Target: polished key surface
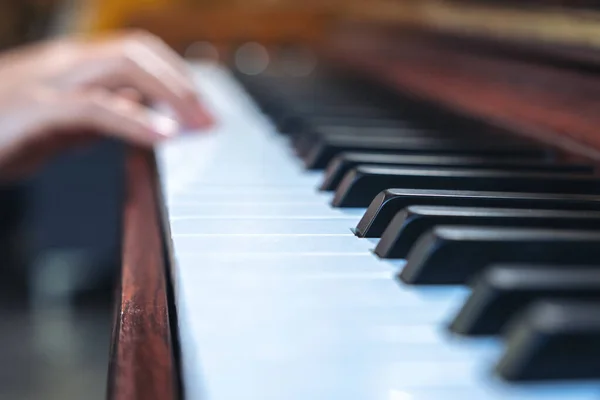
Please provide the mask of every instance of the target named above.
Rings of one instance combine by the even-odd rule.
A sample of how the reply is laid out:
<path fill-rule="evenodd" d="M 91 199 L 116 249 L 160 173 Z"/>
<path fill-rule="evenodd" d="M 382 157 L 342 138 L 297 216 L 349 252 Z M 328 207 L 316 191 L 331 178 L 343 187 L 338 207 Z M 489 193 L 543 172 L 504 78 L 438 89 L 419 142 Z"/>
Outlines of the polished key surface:
<path fill-rule="evenodd" d="M 366 166 L 359 166 L 345 176 L 336 191 L 332 204 L 337 207 L 367 207 L 376 195 L 385 190 L 391 188 L 450 190 L 550 193 L 600 194 L 600 181 L 598 177 L 573 174 L 568 175 L 533 172 L 522 172 L 494 170 L 434 169 L 407 168 L 389 168 Z"/>
<path fill-rule="evenodd" d="M 449 140 L 431 142 L 391 137 L 348 137 L 333 136 L 325 138 L 304 157 L 305 166 L 312 170 L 324 169 L 333 158 L 343 152 L 359 151 L 398 154 L 428 155 L 478 155 L 513 158 L 528 157 L 539 159 L 546 159 L 552 156 L 553 151 L 540 146 L 526 145 L 522 143 L 511 141 L 504 143 L 490 142 L 472 142 L 466 141 L 457 143 Z"/>
<path fill-rule="evenodd" d="M 534 172 L 568 173 L 591 174 L 594 170 L 594 166 L 581 163 L 555 163 L 525 159 L 496 159 L 492 157 L 464 156 L 423 156 L 369 153 L 343 153 L 332 159 L 325 172 L 325 177 L 320 186 L 320 190 L 329 191 L 335 190 L 348 172 L 359 165 L 365 165 L 393 167 L 449 168 L 480 169 L 495 169 L 509 171 Z"/>
<path fill-rule="evenodd" d="M 286 122 L 289 124 L 283 129 L 288 128 L 283 132 L 295 133 L 303 133 L 309 130 L 324 127 L 339 127 L 362 128 L 389 129 L 404 129 L 414 125 L 401 118 L 378 118 L 356 117 L 352 118 L 329 116 L 309 116 L 293 122 Z"/>
<path fill-rule="evenodd" d="M 296 135 L 292 142 L 299 156 L 306 159 L 313 151 L 332 142 L 341 143 L 345 142 L 353 144 L 358 141 L 368 141 L 369 143 L 383 145 L 388 142 L 396 146 L 401 138 L 408 148 L 419 144 L 428 145 L 437 144 L 438 146 L 446 144 L 449 149 L 460 144 L 471 146 L 480 143 L 485 143 L 485 149 L 494 144 L 498 147 L 504 147 L 509 144 L 519 144 L 526 147 L 531 147 L 531 143 L 527 143 L 522 139 L 517 139 L 502 137 L 486 137 L 484 140 L 478 132 L 469 130 L 451 133 L 441 130 L 428 127 L 419 122 L 411 122 L 407 119 L 406 126 L 401 128 L 377 127 L 327 126 L 314 127 Z"/>
<path fill-rule="evenodd" d="M 443 285 L 466 284 L 489 265 L 497 263 L 550 263 L 560 265 L 581 264 L 585 265 L 594 264 L 600 259 L 600 231 L 561 230 L 543 229 L 439 226 L 422 236 L 408 254 L 406 266 L 398 276 L 403 282 L 411 284 L 439 284 Z"/>
<path fill-rule="evenodd" d="M 600 302 L 600 262 L 597 266 L 591 265 L 585 266 L 569 265 L 557 266 L 553 265 L 517 264 L 495 265 L 488 267 L 474 283 L 472 293 L 452 322 L 449 327 L 452 332 L 464 335 L 491 335 L 500 334 L 512 319 L 534 302 L 545 299 L 592 300 Z"/>
<path fill-rule="evenodd" d="M 397 214 L 384 232 L 374 251 L 381 258 L 404 258 L 418 239 L 424 234 L 436 226 L 443 225 L 456 225 L 494 227 L 525 227 L 540 228 L 600 230 L 600 212 L 582 211 L 519 209 L 430 206 L 411 206 Z"/>
<path fill-rule="evenodd" d="M 599 196 L 528 193 L 487 192 L 444 190 L 388 189 L 377 195 L 371 203 L 356 227 L 355 232 L 359 237 L 380 237 L 389 224 L 398 212 L 411 205 L 433 205 L 471 207 L 489 207 L 539 209 L 586 210 L 600 211 L 600 200 Z"/>
<path fill-rule="evenodd" d="M 295 136 L 292 143 L 299 157 L 308 157 L 311 152 L 316 148 L 333 139 L 346 139 L 351 140 L 355 138 L 364 139 L 364 138 L 375 139 L 403 139 L 412 144 L 421 143 L 425 144 L 430 143 L 448 142 L 454 143 L 460 140 L 468 140 L 464 138 L 452 138 L 442 132 L 432 130 L 420 129 L 415 126 L 411 127 L 409 126 L 402 128 L 384 128 L 362 127 L 364 128 L 336 126 L 334 127 L 321 127 L 307 130 L 306 132 Z M 476 140 L 471 137 L 470 140 Z"/>
<path fill-rule="evenodd" d="M 535 303 L 516 321 L 512 324 L 507 336 L 508 343 L 507 348 L 496 368 L 497 372 L 502 378 L 512 381 L 533 381 L 556 380 L 560 381 L 590 379 L 600 379 L 600 301 L 547 300 Z"/>

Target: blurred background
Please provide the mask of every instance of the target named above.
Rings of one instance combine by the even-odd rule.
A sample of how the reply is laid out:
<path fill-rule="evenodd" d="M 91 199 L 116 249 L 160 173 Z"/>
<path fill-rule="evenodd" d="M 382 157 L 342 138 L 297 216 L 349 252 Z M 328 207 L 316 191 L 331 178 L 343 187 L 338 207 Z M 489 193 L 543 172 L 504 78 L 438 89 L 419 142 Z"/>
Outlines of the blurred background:
<path fill-rule="evenodd" d="M 123 193 L 124 150 L 122 144 L 106 140 L 84 150 L 64 154 L 47 165 L 34 178 L 0 188 L 0 322 L 0 399 L 103 399 L 105 392 L 115 284 L 119 269 L 121 232 L 120 216 Z M 161 36 L 181 54 L 230 62 L 248 73 L 259 72 L 266 67 L 264 49 L 254 42 L 268 44 L 277 41 L 282 50 L 280 64 L 289 73 L 303 73 L 315 66 L 309 48 L 318 48 L 334 26 L 350 25 L 357 19 L 434 25 L 440 29 L 465 29 L 496 34 L 542 36 L 564 41 L 599 42 L 600 35 L 590 36 L 586 23 L 600 26 L 586 14 L 600 8 L 597 1 L 470 1 L 467 9 L 462 6 L 467 1 L 403 0 L 14 0 L 0 0 L 0 49 L 5 50 L 36 41 L 71 34 L 93 35 L 125 27 L 143 27 Z M 567 26 L 579 28 L 565 34 L 546 21 L 547 15 L 530 14 L 532 7 L 542 4 L 552 6 L 553 17 L 580 18 Z M 495 10 L 490 14 L 489 6 L 529 6 L 527 13 Z M 304 46 L 289 59 L 286 44 L 299 44 Z M 577 11 L 571 14 L 555 11 L 564 7 Z"/>
<path fill-rule="evenodd" d="M 29 180 L 2 187 L 0 194 L 1 231 L 0 236 L 0 352 L 3 356 L 0 365 L 0 399 L 100 399 L 104 396 L 112 315 L 113 289 L 119 261 L 119 207 L 122 195 L 123 164 L 122 147 L 119 143 L 106 141 L 87 149 L 62 155 Z M 49 0 L 0 0 L 0 49 L 5 50 L 36 41 L 70 33 L 76 30 L 84 2 Z"/>

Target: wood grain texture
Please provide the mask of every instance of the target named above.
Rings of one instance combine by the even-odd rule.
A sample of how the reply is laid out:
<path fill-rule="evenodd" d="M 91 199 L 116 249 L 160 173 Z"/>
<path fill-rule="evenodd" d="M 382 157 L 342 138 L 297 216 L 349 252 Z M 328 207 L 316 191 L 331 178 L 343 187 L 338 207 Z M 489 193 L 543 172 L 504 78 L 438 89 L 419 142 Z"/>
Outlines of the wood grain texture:
<path fill-rule="evenodd" d="M 516 58 L 505 58 L 493 54 L 475 53 L 416 39 L 374 38 L 370 40 L 378 43 L 377 50 L 359 49 L 337 51 L 333 57 L 338 63 L 360 71 L 406 94 L 435 103 L 459 113 L 505 129 L 509 132 L 518 133 L 600 162 L 600 136 L 598 129 L 600 118 L 597 107 L 600 102 L 600 79 L 596 75 L 549 64 L 530 63 Z"/>
<path fill-rule="evenodd" d="M 109 376 L 108 398 L 112 400 L 170 400 L 178 398 L 176 372 L 173 346 L 169 324 L 166 270 L 165 265 L 157 202 L 155 165 L 152 153 L 137 149 L 131 149 L 127 157 L 126 199 L 124 205 L 122 267 L 111 353 Z"/>

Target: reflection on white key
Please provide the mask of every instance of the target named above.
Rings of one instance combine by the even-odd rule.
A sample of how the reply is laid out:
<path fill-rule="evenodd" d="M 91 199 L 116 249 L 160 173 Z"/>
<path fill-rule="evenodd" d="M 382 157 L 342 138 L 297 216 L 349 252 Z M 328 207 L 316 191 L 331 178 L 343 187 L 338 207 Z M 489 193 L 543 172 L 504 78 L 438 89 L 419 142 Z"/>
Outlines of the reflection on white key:
<path fill-rule="evenodd" d="M 410 393 L 403 391 L 395 390 L 391 390 L 390 393 L 389 400 L 416 400 Z"/>

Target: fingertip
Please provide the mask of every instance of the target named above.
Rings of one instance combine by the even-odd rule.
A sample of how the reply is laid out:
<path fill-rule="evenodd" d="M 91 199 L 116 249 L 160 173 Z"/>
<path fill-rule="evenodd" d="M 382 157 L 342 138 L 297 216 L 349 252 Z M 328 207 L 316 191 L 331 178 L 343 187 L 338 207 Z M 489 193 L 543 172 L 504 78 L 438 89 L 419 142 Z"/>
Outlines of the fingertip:
<path fill-rule="evenodd" d="M 158 114 L 154 114 L 151 118 L 151 122 L 153 130 L 159 136 L 165 138 L 170 138 L 176 136 L 180 131 L 180 126 L 178 122 L 171 118 Z"/>
<path fill-rule="evenodd" d="M 120 97 L 124 98 L 132 102 L 138 103 L 138 104 L 143 102 L 144 100 L 143 95 L 138 91 L 132 88 L 124 88 L 119 90 L 118 89 L 117 93 Z"/>
<path fill-rule="evenodd" d="M 200 108 L 191 113 L 189 117 L 186 122 L 188 126 L 192 129 L 200 129 L 204 130 L 209 129 L 214 126 L 216 122 L 213 116 L 202 108 Z"/>
<path fill-rule="evenodd" d="M 211 127 L 215 124 L 215 120 L 209 111 L 205 107 L 199 94 L 195 93 L 192 100 L 193 105 L 191 117 L 192 117 L 190 122 L 192 123 L 194 128 L 201 129 L 207 129 Z"/>
<path fill-rule="evenodd" d="M 216 122 L 213 116 L 209 113 L 205 111 L 202 111 L 198 116 L 199 124 L 199 128 L 204 129 L 208 129 L 212 127 L 216 124 Z"/>

